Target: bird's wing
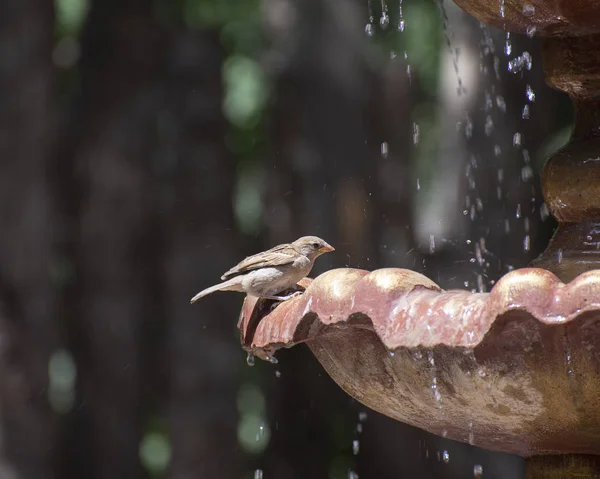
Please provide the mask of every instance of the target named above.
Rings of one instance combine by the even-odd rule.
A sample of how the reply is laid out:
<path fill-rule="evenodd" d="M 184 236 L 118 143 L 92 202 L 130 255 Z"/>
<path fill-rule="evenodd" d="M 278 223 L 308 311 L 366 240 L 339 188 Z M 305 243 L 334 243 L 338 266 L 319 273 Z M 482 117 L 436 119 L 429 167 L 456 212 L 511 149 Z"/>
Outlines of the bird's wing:
<path fill-rule="evenodd" d="M 265 267 L 280 266 L 293 263 L 293 261 L 297 258 L 298 254 L 289 244 L 282 244 L 263 252 L 248 257 L 243 260 L 237 265 L 225 273 L 221 278 L 222 280 L 226 280 L 238 275 L 254 270 Z"/>

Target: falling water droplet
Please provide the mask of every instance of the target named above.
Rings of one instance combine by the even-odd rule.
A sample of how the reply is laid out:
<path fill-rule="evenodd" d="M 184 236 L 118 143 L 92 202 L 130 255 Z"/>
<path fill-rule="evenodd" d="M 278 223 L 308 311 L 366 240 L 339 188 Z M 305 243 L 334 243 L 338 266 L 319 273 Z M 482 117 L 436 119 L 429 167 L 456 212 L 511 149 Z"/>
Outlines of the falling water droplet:
<path fill-rule="evenodd" d="M 494 154 L 496 157 L 500 156 L 502 152 L 500 147 L 499 145 L 495 145 L 494 148 Z"/>
<path fill-rule="evenodd" d="M 543 221 L 545 221 L 550 215 L 549 209 L 545 203 L 542 203 L 541 207 L 540 205 L 540 216 Z"/>
<path fill-rule="evenodd" d="M 388 157 L 388 143 L 386 142 L 382 142 L 381 145 L 381 155 L 384 159 Z"/>
<path fill-rule="evenodd" d="M 522 119 L 529 119 L 530 117 L 530 108 L 528 104 L 525 104 L 522 111 Z"/>
<path fill-rule="evenodd" d="M 365 27 L 365 33 L 368 35 L 366 36 L 372 37 L 374 34 L 374 28 L 372 23 L 367 23 Z"/>
<path fill-rule="evenodd" d="M 482 465 L 476 464 L 478 465 L 475 465 L 473 470 L 474 476 L 475 478 L 479 478 L 483 477 L 483 469 Z"/>
<path fill-rule="evenodd" d="M 484 129 L 486 135 L 489 136 L 491 135 L 494 129 L 494 124 L 491 115 L 488 115 L 486 118 Z"/>
<path fill-rule="evenodd" d="M 571 376 L 573 375 L 572 360 L 570 352 L 567 350 L 565 353 L 566 364 L 567 368 L 567 373 L 570 377 Z"/>
<path fill-rule="evenodd" d="M 353 470 L 349 470 L 348 475 L 348 479 L 359 479 L 359 478 L 358 474 L 354 471 Z"/>
<path fill-rule="evenodd" d="M 276 378 L 280 378 L 281 376 L 281 372 L 278 370 L 276 370 L 275 373 Z"/>
<path fill-rule="evenodd" d="M 520 202 L 517 206 L 515 217 L 517 218 L 521 218 L 521 206 Z"/>
<path fill-rule="evenodd" d="M 388 25 L 389 27 L 390 18 L 386 11 L 382 12 L 382 16 L 380 18 L 380 25 L 382 29 L 387 29 Z"/>
<path fill-rule="evenodd" d="M 353 440 L 352 447 L 352 449 L 353 455 L 357 455 L 359 454 L 360 446 L 359 440 Z"/>
<path fill-rule="evenodd" d="M 420 190 L 421 186 L 420 187 L 420 182 L 419 178 L 417 178 L 416 183 L 417 190 Z"/>
<path fill-rule="evenodd" d="M 362 411 L 364 412 L 360 412 L 358 416 L 359 417 L 359 421 L 363 422 L 366 421 L 368 416 L 366 412 Z"/>
<path fill-rule="evenodd" d="M 530 249 L 530 235 L 526 235 L 524 238 L 523 243 L 523 248 L 525 252 L 528 252 Z"/>
<path fill-rule="evenodd" d="M 529 102 L 535 102 L 535 93 L 531 86 L 528 83 L 526 86 L 526 96 Z"/>
<path fill-rule="evenodd" d="M 420 137 L 420 128 L 418 124 L 417 123 L 413 123 L 413 144 L 416 145 L 419 143 Z"/>
<path fill-rule="evenodd" d="M 465 135 L 467 139 L 470 139 L 472 137 L 473 131 L 473 124 L 470 118 L 467 118 L 465 125 Z"/>
<path fill-rule="evenodd" d="M 558 264 L 562 263 L 563 255 L 563 251 L 562 249 L 558 249 L 557 254 L 557 262 Z"/>
<path fill-rule="evenodd" d="M 522 142 L 522 137 L 521 133 L 518 132 L 513 135 L 513 146 L 520 146 Z"/>
<path fill-rule="evenodd" d="M 248 353 L 246 361 L 248 366 L 253 367 L 255 363 L 255 358 L 253 354 L 252 353 Z"/>
<path fill-rule="evenodd" d="M 261 469 L 256 469 L 254 475 L 254 479 L 263 479 L 263 470 Z"/>
<path fill-rule="evenodd" d="M 499 11 L 501 18 L 505 18 L 505 0 L 500 0 L 499 7 Z"/>
<path fill-rule="evenodd" d="M 435 245 L 435 236 L 432 234 L 430 234 L 429 237 L 429 250 L 430 254 L 433 254 L 435 251 L 436 246 Z"/>
<path fill-rule="evenodd" d="M 505 42 L 504 51 L 506 56 L 510 56 L 510 55 L 512 52 L 512 46 L 510 38 L 510 32 L 507 32 L 506 34 L 506 38 Z"/>
<path fill-rule="evenodd" d="M 496 104 L 497 106 L 503 113 L 506 112 L 506 104 L 505 100 L 502 95 L 497 95 L 496 98 Z"/>
<path fill-rule="evenodd" d="M 404 32 L 405 25 L 403 17 L 403 10 L 402 6 L 403 0 L 399 0 L 398 11 L 398 16 L 399 20 L 398 23 L 398 30 L 402 32 L 403 30 Z"/>
<path fill-rule="evenodd" d="M 266 356 L 267 361 L 268 361 L 272 364 L 278 364 L 278 360 L 273 356 Z"/>
<path fill-rule="evenodd" d="M 534 37 L 537 30 L 537 29 L 535 26 L 531 25 L 526 28 L 526 34 L 528 38 L 532 38 Z"/>
<path fill-rule="evenodd" d="M 447 450 L 444 450 L 442 456 L 443 462 L 447 464 L 448 462 L 449 464 L 450 456 Z"/>

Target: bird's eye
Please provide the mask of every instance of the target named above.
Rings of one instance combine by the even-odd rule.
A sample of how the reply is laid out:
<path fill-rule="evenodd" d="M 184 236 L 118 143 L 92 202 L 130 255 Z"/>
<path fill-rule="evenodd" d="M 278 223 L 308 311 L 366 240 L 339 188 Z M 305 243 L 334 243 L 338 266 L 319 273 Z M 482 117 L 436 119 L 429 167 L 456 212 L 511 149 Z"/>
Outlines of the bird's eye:
<path fill-rule="evenodd" d="M 319 244 L 318 243 L 314 243 L 311 245 L 315 248 L 319 248 Z"/>

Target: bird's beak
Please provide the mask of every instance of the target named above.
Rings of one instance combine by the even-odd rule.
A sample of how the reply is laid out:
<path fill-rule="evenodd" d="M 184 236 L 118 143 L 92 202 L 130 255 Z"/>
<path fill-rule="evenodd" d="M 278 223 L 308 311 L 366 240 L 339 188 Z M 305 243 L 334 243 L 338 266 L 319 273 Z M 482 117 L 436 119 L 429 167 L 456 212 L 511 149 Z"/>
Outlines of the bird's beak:
<path fill-rule="evenodd" d="M 335 248 L 327 244 L 327 245 L 321 247 L 317 250 L 321 253 L 325 253 L 335 251 Z"/>

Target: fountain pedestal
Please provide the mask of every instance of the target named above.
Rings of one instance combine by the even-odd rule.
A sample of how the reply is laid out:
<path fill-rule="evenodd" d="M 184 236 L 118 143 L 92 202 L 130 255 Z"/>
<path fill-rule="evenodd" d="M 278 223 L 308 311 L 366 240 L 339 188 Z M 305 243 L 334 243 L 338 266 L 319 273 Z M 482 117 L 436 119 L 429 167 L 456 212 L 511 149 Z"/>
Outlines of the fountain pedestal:
<path fill-rule="evenodd" d="M 239 321 L 242 345 L 248 352 L 264 359 L 280 348 L 306 342 L 327 372 L 349 395 L 382 414 L 442 436 L 493 450 L 517 454 L 526 458 L 528 479 L 600 478 L 600 214 L 600 1 L 592 0 L 454 0 L 459 6 L 483 22 L 521 33 L 534 29 L 543 40 L 544 68 L 548 84 L 570 95 L 576 109 L 576 123 L 570 143 L 550 158 L 543 171 L 543 189 L 547 205 L 560 224 L 549 246 L 532 267 L 514 271 L 502 277 L 490 292 L 443 291 L 428 278 L 409 270 L 385 269 L 372 272 L 350 269 L 333 270 L 303 284 L 306 293 L 271 310 L 271 302 L 247 297 Z"/>
<path fill-rule="evenodd" d="M 559 226 L 548 248 L 534 264 L 539 267 L 552 271 L 564 281 L 569 281 L 583 272 L 600 268 L 600 34 L 575 37 L 551 37 L 543 39 L 544 72 L 549 85 L 568 94 L 574 103 L 575 111 L 575 125 L 570 142 L 547 161 L 542 174 L 543 191 L 547 206 L 559 222 Z"/>

